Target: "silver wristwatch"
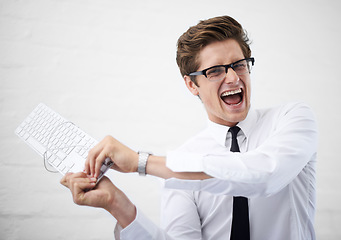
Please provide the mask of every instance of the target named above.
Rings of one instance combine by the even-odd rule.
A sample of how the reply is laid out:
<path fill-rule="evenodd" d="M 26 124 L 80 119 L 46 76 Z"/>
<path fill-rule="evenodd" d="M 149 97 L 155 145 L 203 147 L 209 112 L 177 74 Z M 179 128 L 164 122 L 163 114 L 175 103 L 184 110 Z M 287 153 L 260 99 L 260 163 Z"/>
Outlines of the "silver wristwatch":
<path fill-rule="evenodd" d="M 137 168 L 139 175 L 145 176 L 146 174 L 146 166 L 149 155 L 151 155 L 151 153 L 145 152 L 143 152 L 139 151 L 138 153 L 139 157 L 138 162 L 138 170 Z"/>

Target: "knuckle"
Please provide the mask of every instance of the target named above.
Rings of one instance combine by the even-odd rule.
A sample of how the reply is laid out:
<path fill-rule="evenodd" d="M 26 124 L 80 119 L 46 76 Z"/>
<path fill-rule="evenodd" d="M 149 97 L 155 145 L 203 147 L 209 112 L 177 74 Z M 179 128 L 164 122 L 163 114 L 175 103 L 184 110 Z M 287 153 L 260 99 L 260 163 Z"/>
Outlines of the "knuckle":
<path fill-rule="evenodd" d="M 88 155 L 88 159 L 92 157 L 95 153 L 95 149 L 93 148 L 89 150 Z"/>
<path fill-rule="evenodd" d="M 76 196 L 73 197 L 73 202 L 78 205 L 82 205 L 82 203 L 80 199 Z"/>
<path fill-rule="evenodd" d="M 68 185 L 70 181 L 70 177 L 71 173 L 66 173 L 68 174 L 64 175 L 60 181 L 61 184 L 65 186 L 69 186 Z"/>
<path fill-rule="evenodd" d="M 60 184 L 64 185 L 62 186 L 67 186 L 67 184 L 65 180 L 61 179 L 60 182 Z"/>
<path fill-rule="evenodd" d="M 112 141 L 113 139 L 114 138 L 110 135 L 108 135 L 103 139 L 106 141 Z"/>
<path fill-rule="evenodd" d="M 70 186 L 74 186 L 74 180 L 72 179 L 68 181 Z"/>
<path fill-rule="evenodd" d="M 64 184 L 66 181 L 65 180 L 66 176 L 63 176 L 60 181 L 60 183 L 64 185 Z"/>
<path fill-rule="evenodd" d="M 101 159 L 97 158 L 96 160 L 96 164 L 101 163 L 103 161 Z"/>
<path fill-rule="evenodd" d="M 107 144 L 106 149 L 106 150 L 110 152 L 115 150 L 117 144 L 116 141 L 111 141 L 111 142 Z"/>

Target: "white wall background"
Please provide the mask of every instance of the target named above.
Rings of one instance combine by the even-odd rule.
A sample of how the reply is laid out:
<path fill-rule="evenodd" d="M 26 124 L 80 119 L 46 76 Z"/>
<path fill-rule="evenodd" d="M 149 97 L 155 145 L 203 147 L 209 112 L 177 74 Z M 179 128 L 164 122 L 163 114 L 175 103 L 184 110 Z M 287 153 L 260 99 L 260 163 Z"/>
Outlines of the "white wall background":
<path fill-rule="evenodd" d="M 76 206 L 73 202 L 68 190 L 59 184 L 60 175 L 45 172 L 42 160 L 14 134 L 14 129 L 39 102 L 43 102 L 80 126 L 99 140 L 109 133 L 134 149 L 148 149 L 157 154 L 163 154 L 179 145 L 205 125 L 206 115 L 201 103 L 186 90 L 175 62 L 176 41 L 181 34 L 200 20 L 220 15 L 231 15 L 243 24 L 253 42 L 251 46 L 256 60 L 255 70 L 252 77 L 253 85 L 253 106 L 264 107 L 293 100 L 303 100 L 312 106 L 317 116 L 320 131 L 318 169 L 316 230 L 318 239 L 335 240 L 341 238 L 341 223 L 340 158 L 338 152 L 341 120 L 340 77 L 341 2 L 336 0 L 239 1 L 213 0 L 132 1 L 102 0 L 0 0 L 0 220 L 0 239 L 111 239 L 115 220 L 102 210 Z M 151 177 L 141 178 L 133 174 L 110 173 L 111 178 L 155 223 L 159 222 L 159 181 Z"/>

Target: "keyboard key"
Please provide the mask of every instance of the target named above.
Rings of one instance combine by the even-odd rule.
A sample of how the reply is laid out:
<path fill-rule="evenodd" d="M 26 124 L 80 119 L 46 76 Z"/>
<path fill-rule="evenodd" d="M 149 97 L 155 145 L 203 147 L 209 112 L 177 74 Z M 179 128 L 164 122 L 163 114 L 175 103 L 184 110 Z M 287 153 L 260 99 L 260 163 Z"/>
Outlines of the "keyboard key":
<path fill-rule="evenodd" d="M 57 169 L 58 170 L 59 170 L 58 167 L 61 163 L 62 161 L 61 162 L 59 158 L 56 158 L 52 164 L 53 164 L 53 167 L 54 165 Z"/>
<path fill-rule="evenodd" d="M 46 148 L 40 144 L 37 140 L 32 137 L 28 137 L 27 139 L 26 137 L 26 142 L 28 143 L 42 155 L 46 150 Z"/>
<path fill-rule="evenodd" d="M 66 153 L 65 153 L 61 150 L 56 153 L 57 157 L 61 160 L 64 160 L 66 157 L 67 156 Z"/>

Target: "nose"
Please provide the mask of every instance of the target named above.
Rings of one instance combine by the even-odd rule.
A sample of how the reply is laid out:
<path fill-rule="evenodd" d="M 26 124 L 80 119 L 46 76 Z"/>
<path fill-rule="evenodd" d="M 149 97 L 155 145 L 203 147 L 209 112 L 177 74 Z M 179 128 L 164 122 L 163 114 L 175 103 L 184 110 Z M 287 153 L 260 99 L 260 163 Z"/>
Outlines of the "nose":
<path fill-rule="evenodd" d="M 228 84 L 232 84 L 237 82 L 238 80 L 239 82 L 239 77 L 236 73 L 232 68 L 229 68 L 224 79 L 224 82 Z"/>

